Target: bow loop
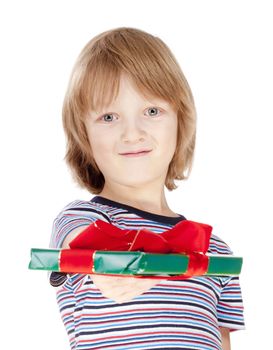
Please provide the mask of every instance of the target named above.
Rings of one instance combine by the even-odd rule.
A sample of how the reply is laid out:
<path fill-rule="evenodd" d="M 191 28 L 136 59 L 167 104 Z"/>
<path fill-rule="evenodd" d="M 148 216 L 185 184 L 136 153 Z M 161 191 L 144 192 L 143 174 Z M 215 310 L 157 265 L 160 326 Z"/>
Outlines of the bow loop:
<path fill-rule="evenodd" d="M 183 220 L 176 225 L 171 229 L 162 233 L 162 237 L 168 242 L 171 248 L 171 253 L 184 253 L 199 252 L 206 253 L 208 249 L 212 228 L 210 225 L 199 223 L 193 221 L 187 220 Z"/>

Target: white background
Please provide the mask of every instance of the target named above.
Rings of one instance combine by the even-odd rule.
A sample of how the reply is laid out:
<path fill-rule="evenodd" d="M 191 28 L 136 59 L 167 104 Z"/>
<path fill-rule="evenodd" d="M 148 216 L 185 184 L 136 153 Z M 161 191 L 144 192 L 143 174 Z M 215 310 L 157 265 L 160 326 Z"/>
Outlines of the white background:
<path fill-rule="evenodd" d="M 221 236 L 232 248 L 235 254 L 243 256 L 244 262 L 241 278 L 245 309 L 246 330 L 231 333 L 232 349 L 263 349 L 271 347 L 270 334 L 272 326 L 272 261 L 271 257 L 272 213 L 272 94 L 273 68 L 272 39 L 273 27 L 271 1 L 158 1 L 46 1 L 2 1 L 0 10 L 1 60 L 0 70 L 1 98 L 1 251 L 2 276 L 1 299 L 1 348 L 38 350 L 69 349 L 65 330 L 60 318 L 53 289 L 48 284 L 46 272 L 28 270 L 30 247 L 48 247 L 53 220 L 65 205 L 76 199 L 89 200 L 94 196 L 79 188 L 73 181 L 64 161 L 65 142 L 61 121 L 61 107 L 72 65 L 83 46 L 94 36 L 103 31 L 122 26 L 136 27 L 159 37 L 169 46 L 178 60 L 191 86 L 195 99 L 198 115 L 196 152 L 193 170 L 189 180 L 179 183 L 179 188 L 173 192 L 166 192 L 171 208 L 190 219 L 211 224 L 214 233 Z"/>

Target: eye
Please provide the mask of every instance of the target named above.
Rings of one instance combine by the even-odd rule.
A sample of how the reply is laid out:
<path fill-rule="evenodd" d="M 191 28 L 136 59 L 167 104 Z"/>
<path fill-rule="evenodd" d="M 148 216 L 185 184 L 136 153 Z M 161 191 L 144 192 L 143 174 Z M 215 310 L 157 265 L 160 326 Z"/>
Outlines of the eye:
<path fill-rule="evenodd" d="M 148 109 L 148 111 L 151 117 L 152 116 L 157 116 L 160 112 L 160 110 L 159 109 L 155 107 L 152 107 Z"/>
<path fill-rule="evenodd" d="M 109 122 L 113 120 L 114 116 L 113 114 L 109 113 L 105 114 L 100 118 L 104 120 L 103 121 Z"/>

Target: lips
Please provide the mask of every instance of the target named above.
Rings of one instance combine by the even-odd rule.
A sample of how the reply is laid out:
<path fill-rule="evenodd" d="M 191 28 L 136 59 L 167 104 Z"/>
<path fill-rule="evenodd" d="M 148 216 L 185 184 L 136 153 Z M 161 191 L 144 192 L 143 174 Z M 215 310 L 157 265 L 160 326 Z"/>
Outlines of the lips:
<path fill-rule="evenodd" d="M 133 154 L 146 153 L 152 151 L 150 150 L 146 150 L 142 149 L 144 150 L 131 151 L 133 152 L 119 153 L 122 155 L 128 155 Z"/>

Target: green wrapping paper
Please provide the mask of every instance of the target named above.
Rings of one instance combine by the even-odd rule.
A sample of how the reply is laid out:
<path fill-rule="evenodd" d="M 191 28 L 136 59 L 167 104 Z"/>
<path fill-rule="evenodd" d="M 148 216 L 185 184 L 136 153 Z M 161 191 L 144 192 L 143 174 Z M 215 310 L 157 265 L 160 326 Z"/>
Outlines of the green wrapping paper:
<path fill-rule="evenodd" d="M 62 263 L 62 249 L 39 249 L 33 248 L 31 251 L 31 260 L 29 264 L 29 269 L 38 270 L 46 270 L 70 273 L 89 273 L 123 275 L 145 276 L 162 275 L 180 275 L 186 273 L 189 261 L 189 257 L 185 254 L 162 254 L 148 253 L 137 251 L 130 252 L 126 251 L 84 251 L 83 262 L 88 260 L 88 264 L 82 263 L 83 264 L 73 263 L 73 259 L 69 261 L 68 265 Z M 206 254 L 209 258 L 208 270 L 204 275 L 217 276 L 228 276 L 239 275 L 241 271 L 243 258 L 230 255 L 220 255 Z M 77 255 L 77 261 L 82 261 L 79 255 L 84 250 L 69 250 L 71 254 Z M 85 265 L 84 267 L 79 265 Z"/>

